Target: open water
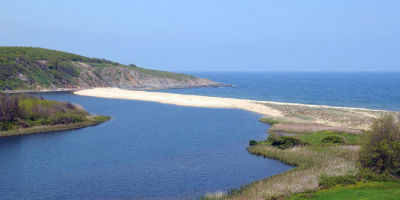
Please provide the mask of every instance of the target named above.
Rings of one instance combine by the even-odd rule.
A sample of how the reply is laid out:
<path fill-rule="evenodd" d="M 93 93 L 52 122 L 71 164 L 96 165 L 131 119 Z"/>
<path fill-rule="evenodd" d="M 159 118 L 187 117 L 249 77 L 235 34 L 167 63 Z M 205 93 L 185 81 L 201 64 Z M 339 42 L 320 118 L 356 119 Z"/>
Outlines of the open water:
<path fill-rule="evenodd" d="M 225 97 L 294 103 L 338 106 L 400 111 L 400 72 L 183 72 L 193 75 L 206 78 L 226 84 L 233 84 L 235 87 L 183 89 L 161 90 L 165 92 Z"/>
<path fill-rule="evenodd" d="M 260 115 L 240 110 L 199 108 L 185 107 L 148 102 L 95 98 L 79 96 L 66 93 L 44 93 L 39 95 L 45 98 L 68 101 L 81 105 L 93 113 L 113 116 L 112 120 L 97 126 L 75 130 L 4 138 L 0 138 L 0 199 L 172 199 L 197 198 L 208 193 L 225 192 L 256 180 L 293 168 L 278 161 L 264 158 L 249 154 L 246 150 L 249 139 L 265 140 L 268 125 L 257 121 Z"/>

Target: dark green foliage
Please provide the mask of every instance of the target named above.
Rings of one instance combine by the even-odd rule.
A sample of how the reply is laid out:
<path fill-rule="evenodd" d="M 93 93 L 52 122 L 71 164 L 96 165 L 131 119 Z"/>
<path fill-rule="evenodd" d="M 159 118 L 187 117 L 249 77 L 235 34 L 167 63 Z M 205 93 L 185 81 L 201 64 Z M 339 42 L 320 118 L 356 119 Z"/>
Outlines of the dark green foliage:
<path fill-rule="evenodd" d="M 37 97 L 25 95 L 16 95 L 8 96 L 0 93 L 0 131 L 5 131 L 18 128 L 27 128 L 33 126 L 47 125 L 68 124 L 87 121 L 87 112 L 78 108 L 69 102 L 63 102 L 46 100 Z"/>
<path fill-rule="evenodd" d="M 357 180 L 357 179 L 356 175 L 350 174 L 348 174 L 340 176 L 329 176 L 325 174 L 322 174 L 319 178 L 319 186 L 322 188 L 328 188 L 337 185 L 348 186 L 346 185 L 356 184 Z"/>
<path fill-rule="evenodd" d="M 341 137 L 337 135 L 330 135 L 323 137 L 321 141 L 324 143 L 330 143 L 341 144 L 345 143 L 345 140 Z"/>
<path fill-rule="evenodd" d="M 258 144 L 259 143 L 255 140 L 250 140 L 249 143 L 250 146 L 253 146 Z"/>
<path fill-rule="evenodd" d="M 400 116 L 388 114 L 383 116 L 379 119 L 375 120 L 372 126 L 372 132 L 370 132 L 366 138 L 366 140 L 362 146 L 360 153 L 360 160 L 362 167 L 378 174 L 388 173 L 395 176 L 400 177 Z"/>
<path fill-rule="evenodd" d="M 277 146 L 278 148 L 285 149 L 297 146 L 304 146 L 305 144 L 306 143 L 302 141 L 302 139 L 296 137 L 288 136 L 279 136 L 273 133 L 271 133 L 267 139 L 267 142 L 274 146 Z"/>

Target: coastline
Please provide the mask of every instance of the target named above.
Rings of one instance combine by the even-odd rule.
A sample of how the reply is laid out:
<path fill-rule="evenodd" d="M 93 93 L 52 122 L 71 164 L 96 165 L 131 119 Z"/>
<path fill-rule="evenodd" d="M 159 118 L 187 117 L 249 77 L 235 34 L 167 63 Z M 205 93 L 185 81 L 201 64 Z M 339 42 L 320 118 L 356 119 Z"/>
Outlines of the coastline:
<path fill-rule="evenodd" d="M 148 101 L 185 106 L 217 108 L 226 108 L 241 109 L 266 115 L 261 121 L 271 125 L 270 131 L 275 132 L 297 133 L 308 134 L 320 131 L 332 131 L 336 132 L 363 135 L 363 131 L 368 129 L 373 119 L 388 111 L 371 110 L 359 108 L 351 108 L 327 106 L 309 105 L 293 103 L 282 103 L 276 102 L 202 96 L 140 91 L 123 90 L 115 88 L 94 88 L 96 89 L 82 90 L 74 93 L 77 95 L 106 98 Z M 284 163 L 296 166 L 295 168 L 276 175 L 258 180 L 243 186 L 239 189 L 233 189 L 227 194 L 207 194 L 203 199 L 267 199 L 280 197 L 285 198 L 295 193 L 301 193 L 307 191 L 314 191 L 319 189 L 319 177 L 323 174 L 330 176 L 342 176 L 349 173 L 354 174 L 358 173 L 357 161 L 359 145 L 341 145 L 315 145 L 301 146 L 284 150 L 262 143 L 247 148 L 248 153 L 278 160 Z M 352 118 L 348 121 L 344 121 L 343 118 Z"/>
<path fill-rule="evenodd" d="M 0 134 L 0 138 L 5 137 L 15 136 L 26 135 L 42 133 L 54 132 L 72 130 L 79 129 L 91 126 L 95 126 L 107 121 L 111 119 L 112 118 L 108 116 L 98 115 L 90 115 L 86 117 L 90 120 L 84 122 L 80 122 L 68 124 L 49 125 L 41 126 L 35 126 L 28 128 L 24 128 L 14 129 L 6 131 L 1 131 Z"/>
<path fill-rule="evenodd" d="M 373 119 L 377 118 L 381 115 L 391 111 L 375 110 L 371 110 L 363 108 L 358 108 L 340 107 L 320 105 L 313 105 L 293 103 L 286 103 L 267 101 L 257 101 L 253 100 L 203 96 L 195 95 L 188 95 L 157 92 L 152 92 L 128 90 L 124 90 L 116 88 L 96 88 L 92 89 L 87 89 L 73 92 L 77 95 L 105 98 L 135 100 L 147 101 L 184 106 L 218 108 L 226 108 L 241 109 L 261 114 L 268 118 L 279 120 L 280 124 L 300 124 L 342 128 L 358 130 L 368 130 Z M 307 131 L 309 130 L 292 130 L 287 132 L 297 132 Z M 281 127 L 278 131 L 284 131 L 285 127 Z"/>

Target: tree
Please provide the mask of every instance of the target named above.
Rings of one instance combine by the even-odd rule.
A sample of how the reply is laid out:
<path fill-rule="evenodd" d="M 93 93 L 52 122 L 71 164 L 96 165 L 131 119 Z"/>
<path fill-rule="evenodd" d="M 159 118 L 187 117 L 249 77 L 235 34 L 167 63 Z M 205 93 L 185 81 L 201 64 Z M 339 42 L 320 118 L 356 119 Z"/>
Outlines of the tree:
<path fill-rule="evenodd" d="M 372 131 L 367 135 L 365 143 L 362 146 L 360 154 L 360 160 L 362 167 L 369 169 L 379 174 L 384 173 L 389 173 L 396 176 L 400 176 L 400 115 L 390 114 L 386 114 L 375 120 L 372 125 Z"/>

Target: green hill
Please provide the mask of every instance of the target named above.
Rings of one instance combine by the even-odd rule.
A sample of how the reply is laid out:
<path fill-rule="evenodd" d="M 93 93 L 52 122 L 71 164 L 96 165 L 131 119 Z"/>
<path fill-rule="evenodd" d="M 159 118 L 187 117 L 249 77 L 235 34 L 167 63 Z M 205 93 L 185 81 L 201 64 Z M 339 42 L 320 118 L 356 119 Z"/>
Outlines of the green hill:
<path fill-rule="evenodd" d="M 70 53 L 40 48 L 24 47 L 0 47 L 0 90 L 6 91 L 15 90 L 24 90 L 35 91 L 46 90 L 69 89 L 81 89 L 97 87 L 118 87 L 124 89 L 151 88 L 177 88 L 192 87 L 221 86 L 221 84 L 208 80 L 187 75 L 140 68 L 134 65 L 124 65 L 104 59 L 90 58 Z"/>

